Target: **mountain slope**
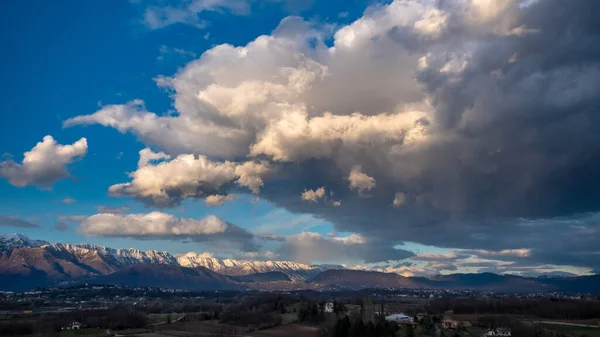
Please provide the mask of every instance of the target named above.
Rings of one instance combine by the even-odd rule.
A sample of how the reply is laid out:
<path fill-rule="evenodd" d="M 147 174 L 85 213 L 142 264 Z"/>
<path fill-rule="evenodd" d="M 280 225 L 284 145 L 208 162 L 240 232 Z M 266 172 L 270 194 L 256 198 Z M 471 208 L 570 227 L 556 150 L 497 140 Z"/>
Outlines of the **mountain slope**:
<path fill-rule="evenodd" d="M 13 236 L 3 242 L 10 242 L 12 249 L 8 249 L 0 253 L 0 278 L 1 290 L 21 290 L 52 285 L 63 282 L 73 282 L 81 279 L 110 274 L 127 266 L 139 264 L 177 264 L 176 259 L 168 253 L 152 251 L 148 252 L 143 252 L 133 249 L 126 250 L 114 249 L 96 245 L 75 245 L 58 243 L 50 244 L 44 241 L 31 240 L 23 235 Z"/>
<path fill-rule="evenodd" d="M 0 237 L 0 252 L 9 252 L 16 248 L 25 248 L 46 247 L 56 253 L 60 252 L 64 254 L 62 259 L 71 260 L 76 260 L 84 264 L 92 263 L 93 274 L 104 275 L 126 267 L 138 264 L 158 264 L 179 265 L 192 268 L 199 267 L 204 267 L 215 272 L 225 275 L 234 276 L 273 272 L 282 272 L 294 281 L 301 281 L 311 277 L 322 271 L 330 269 L 344 269 L 340 266 L 313 266 L 290 261 L 260 261 L 225 259 L 217 259 L 206 253 L 188 253 L 177 258 L 168 253 L 153 250 L 144 252 L 136 249 L 116 249 L 94 244 L 80 244 L 76 245 L 57 243 L 53 244 L 40 240 L 32 240 L 21 234 L 14 234 Z M 47 266 L 41 270 L 48 270 Z M 69 258 L 69 254 L 74 255 Z M 60 277 L 64 279 L 69 277 Z"/>
<path fill-rule="evenodd" d="M 562 277 L 554 278 L 548 277 L 543 279 L 543 283 L 550 287 L 557 289 L 564 292 L 596 293 L 600 293 L 600 273 L 595 275 L 574 277 Z"/>
<path fill-rule="evenodd" d="M 220 275 L 202 267 L 194 268 L 188 268 L 175 265 L 139 264 L 124 268 L 112 274 L 103 276 L 92 280 L 94 283 L 103 284 L 127 286 L 145 286 L 174 289 L 203 290 L 242 289 L 235 281 L 227 277 Z"/>
<path fill-rule="evenodd" d="M 256 283 L 263 283 L 272 282 L 285 281 L 289 282 L 293 281 L 284 273 L 279 271 L 271 271 L 273 272 L 259 273 L 237 276 L 231 277 L 241 282 Z"/>
<path fill-rule="evenodd" d="M 76 253 L 65 250 L 61 246 L 47 245 L 46 246 L 27 248 L 16 248 L 11 251 L 0 254 L 0 275 L 2 275 L 2 289 L 11 290 L 21 290 L 50 285 L 57 282 L 75 280 L 92 275 L 98 275 L 115 272 L 116 268 L 109 262 L 95 252 L 85 250 L 81 250 Z"/>
<path fill-rule="evenodd" d="M 328 270 L 318 274 L 306 282 L 330 287 L 335 286 L 354 288 L 421 288 L 420 284 L 413 279 L 393 273 L 385 273 L 372 271 L 352 270 Z"/>

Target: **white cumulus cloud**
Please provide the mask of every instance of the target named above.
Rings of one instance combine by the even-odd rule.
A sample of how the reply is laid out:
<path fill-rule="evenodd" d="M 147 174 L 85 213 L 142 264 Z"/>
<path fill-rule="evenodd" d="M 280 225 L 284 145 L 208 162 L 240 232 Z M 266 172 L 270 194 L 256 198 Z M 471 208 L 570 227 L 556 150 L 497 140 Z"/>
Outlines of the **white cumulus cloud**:
<path fill-rule="evenodd" d="M 156 161 L 163 160 L 167 160 L 171 158 L 171 157 L 163 152 L 153 152 L 150 148 L 146 148 L 139 151 L 139 155 L 140 157 L 138 161 L 138 168 L 144 167 L 148 165 L 150 163 Z"/>
<path fill-rule="evenodd" d="M 359 166 L 354 166 L 350 172 L 348 179 L 350 183 L 349 186 L 351 190 L 356 190 L 359 194 L 363 194 L 368 191 L 372 189 L 376 186 L 376 182 L 374 178 L 362 172 L 362 168 Z"/>
<path fill-rule="evenodd" d="M 43 187 L 48 187 L 53 183 L 70 175 L 66 167 L 77 159 L 86 156 L 88 147 L 86 138 L 82 138 L 71 145 L 62 145 L 57 143 L 52 136 L 49 135 L 44 137 L 42 142 L 37 143 L 36 146 L 29 151 L 24 153 L 24 157 L 22 163 L 18 163 L 10 160 L 0 162 L 0 176 L 5 178 L 13 185 L 19 187 L 33 185 Z"/>
<path fill-rule="evenodd" d="M 401 192 L 397 192 L 394 197 L 394 199 L 392 205 L 394 207 L 398 208 L 403 206 L 406 202 L 406 196 L 405 194 Z"/>
<path fill-rule="evenodd" d="M 324 197 L 326 192 L 324 187 L 320 187 L 315 190 L 310 189 L 305 191 L 301 194 L 301 198 L 304 200 L 311 202 L 316 202 L 320 199 Z"/>
<path fill-rule="evenodd" d="M 214 244 L 222 248 L 226 246 L 234 247 L 242 251 L 255 251 L 259 248 L 254 241 L 254 236 L 247 231 L 235 225 L 229 223 L 213 215 L 209 215 L 201 219 L 185 218 L 175 216 L 167 213 L 155 211 L 148 213 L 119 214 L 113 213 L 100 213 L 81 219 L 78 231 L 81 235 L 89 236 L 112 237 L 126 237 L 145 240 L 150 239 L 179 240 L 189 240 Z"/>
<path fill-rule="evenodd" d="M 165 155 L 143 150 L 140 153 L 140 161 L 143 165 L 130 174 L 131 182 L 123 183 L 110 186 L 109 193 L 115 196 L 131 196 L 146 203 L 162 207 L 175 205 L 185 198 L 199 198 L 216 194 L 226 184 L 236 181 L 239 185 L 248 187 L 253 193 L 258 193 L 263 183 L 263 177 L 272 171 L 270 165 L 264 162 L 252 162 L 238 163 L 229 161 L 219 162 L 210 160 L 206 156 L 180 155 L 170 160 L 166 160 L 158 163 L 153 163 L 148 159 L 168 159 Z"/>
<path fill-rule="evenodd" d="M 225 202 L 235 200 L 237 196 L 233 195 L 210 195 L 205 198 L 205 205 L 208 207 L 215 207 L 222 206 Z"/>

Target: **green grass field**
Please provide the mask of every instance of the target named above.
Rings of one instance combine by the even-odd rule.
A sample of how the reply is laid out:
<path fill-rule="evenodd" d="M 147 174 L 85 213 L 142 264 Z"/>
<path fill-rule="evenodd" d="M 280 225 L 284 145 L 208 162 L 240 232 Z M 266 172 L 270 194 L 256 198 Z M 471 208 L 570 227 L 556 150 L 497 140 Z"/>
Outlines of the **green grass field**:
<path fill-rule="evenodd" d="M 563 333 L 574 336 L 581 336 L 585 335 L 591 337 L 600 337 L 600 328 L 591 328 L 572 326 L 565 325 L 545 324 L 541 324 L 541 326 L 549 330 L 552 330 L 561 333 Z"/>
<path fill-rule="evenodd" d="M 149 314 L 149 318 L 152 324 L 153 323 L 166 323 L 170 314 L 171 317 L 171 321 L 173 322 L 182 316 L 183 314 L 178 313 L 174 313 L 168 314 L 169 313 L 166 313 L 162 314 Z"/>
<path fill-rule="evenodd" d="M 282 324 L 285 325 L 290 323 L 295 322 L 298 320 L 298 317 L 296 312 L 289 312 L 285 314 L 282 314 L 281 316 L 282 320 Z"/>

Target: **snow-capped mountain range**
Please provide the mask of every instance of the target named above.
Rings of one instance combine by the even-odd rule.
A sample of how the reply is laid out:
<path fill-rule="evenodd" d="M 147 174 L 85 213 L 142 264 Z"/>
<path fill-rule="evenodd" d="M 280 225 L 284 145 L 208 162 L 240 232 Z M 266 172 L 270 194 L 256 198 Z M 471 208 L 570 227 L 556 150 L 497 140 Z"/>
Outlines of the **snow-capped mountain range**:
<path fill-rule="evenodd" d="M 109 255 L 114 257 L 125 265 L 129 265 L 141 263 L 152 264 L 177 264 L 177 259 L 169 253 L 154 250 L 146 251 L 142 251 L 133 248 L 125 249 L 115 249 L 99 245 L 91 244 L 79 244 L 78 247 L 98 252 L 99 254 L 107 256 Z"/>
<path fill-rule="evenodd" d="M 191 252 L 176 257 L 167 252 L 155 251 L 142 251 L 135 249 L 116 249 L 94 244 L 80 244 L 76 245 L 61 243 L 51 243 L 41 240 L 32 240 L 21 234 L 0 235 L 0 253 L 9 252 L 16 248 L 38 248 L 53 252 L 57 252 L 69 254 L 79 260 L 99 257 L 103 262 L 112 266 L 115 270 L 124 267 L 139 264 L 159 264 L 178 265 L 190 268 L 203 267 L 223 275 L 237 276 L 278 271 L 286 274 L 293 280 L 299 281 L 315 275 L 320 272 L 329 269 L 344 269 L 340 266 L 330 266 L 310 265 L 289 261 L 265 261 L 222 259 L 217 258 L 208 253 L 197 253 Z"/>
<path fill-rule="evenodd" d="M 428 277 L 406 277 L 395 274 L 343 268 L 335 265 L 309 265 L 286 261 L 261 261 L 218 259 L 207 253 L 189 253 L 176 257 L 166 252 L 152 251 L 145 252 L 134 249 L 114 249 L 98 245 L 86 244 L 75 245 L 34 240 L 18 234 L 0 236 L 0 291 L 20 291 L 59 285 L 71 285 L 86 282 L 101 284 L 135 286 L 148 286 L 175 289 L 204 290 L 227 289 L 237 290 L 242 289 L 270 290 L 275 289 L 335 289 L 398 288 L 463 289 L 508 292 L 535 292 L 539 291 L 600 293 L 600 275 L 572 277 L 544 277 L 530 278 L 513 275 L 498 275 L 489 273 L 469 274 L 435 275 Z"/>
<path fill-rule="evenodd" d="M 12 234 L 0 235 L 0 252 L 11 250 L 15 248 L 38 247 L 49 243 L 48 241 L 38 240 L 34 240 L 30 239 L 24 235 L 16 233 Z"/>
<path fill-rule="evenodd" d="M 197 253 L 191 252 L 186 254 L 182 255 L 177 258 L 179 265 L 186 267 L 204 267 L 223 275 L 236 276 L 277 271 L 283 272 L 293 280 L 302 280 L 326 269 L 321 266 L 303 264 L 291 261 L 262 261 L 246 260 L 224 259 L 219 259 L 205 253 Z M 344 267 L 336 266 L 338 269 Z M 331 269 L 329 265 L 327 269 Z"/>

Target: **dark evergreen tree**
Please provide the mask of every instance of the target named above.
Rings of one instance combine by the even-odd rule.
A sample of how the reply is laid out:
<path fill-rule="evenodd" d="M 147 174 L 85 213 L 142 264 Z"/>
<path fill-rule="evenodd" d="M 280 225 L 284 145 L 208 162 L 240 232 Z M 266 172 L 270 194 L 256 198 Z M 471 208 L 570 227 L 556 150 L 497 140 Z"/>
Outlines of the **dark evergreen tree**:
<path fill-rule="evenodd" d="M 366 329 L 364 324 L 362 320 L 356 320 L 351 326 L 350 333 L 350 337 L 362 337 L 365 335 Z"/>
<path fill-rule="evenodd" d="M 416 336 L 414 334 L 413 326 L 411 324 L 407 324 L 405 328 L 406 333 L 406 337 L 412 337 Z"/>

